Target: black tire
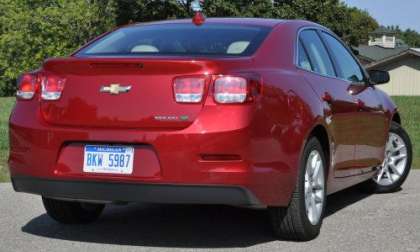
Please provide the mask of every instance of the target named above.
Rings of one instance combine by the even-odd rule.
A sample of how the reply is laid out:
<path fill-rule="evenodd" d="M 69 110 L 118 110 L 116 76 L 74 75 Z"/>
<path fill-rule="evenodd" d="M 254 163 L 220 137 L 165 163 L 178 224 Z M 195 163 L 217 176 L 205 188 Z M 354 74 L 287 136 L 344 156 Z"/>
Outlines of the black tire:
<path fill-rule="evenodd" d="M 105 206 L 104 204 L 83 203 L 79 202 L 69 201 L 65 201 L 47 198 L 42 197 L 42 200 L 47 213 L 50 217 L 60 223 L 67 224 L 83 224 L 92 222 L 98 219 L 102 212 Z"/>
<path fill-rule="evenodd" d="M 406 146 L 407 150 L 407 159 L 406 166 L 403 173 L 399 179 L 392 184 L 386 186 L 378 184 L 373 178 L 369 180 L 362 184 L 362 189 L 370 193 L 391 193 L 399 190 L 405 181 L 408 176 L 411 169 L 412 159 L 412 145 L 409 136 L 402 126 L 395 122 L 392 122 L 390 129 L 390 133 L 391 132 L 400 136 Z"/>
<path fill-rule="evenodd" d="M 326 170 L 327 165 L 324 153 L 320 143 L 316 137 L 310 138 L 305 147 L 302 156 L 298 173 L 297 183 L 288 207 L 270 207 L 269 210 L 271 223 L 274 233 L 278 238 L 287 240 L 304 241 L 312 240 L 319 235 L 325 210 L 326 200 Z M 323 163 L 324 171 L 324 201 L 320 219 L 316 225 L 314 225 L 310 222 L 306 212 L 304 189 L 306 167 L 306 163 L 309 155 L 313 150 L 317 150 L 320 154 Z"/>

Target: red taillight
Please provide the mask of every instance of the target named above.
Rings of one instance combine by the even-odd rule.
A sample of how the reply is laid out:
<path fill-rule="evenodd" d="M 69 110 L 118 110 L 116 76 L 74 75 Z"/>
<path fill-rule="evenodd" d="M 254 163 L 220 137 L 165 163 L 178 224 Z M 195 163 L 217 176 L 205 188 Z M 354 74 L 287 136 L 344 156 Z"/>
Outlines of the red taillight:
<path fill-rule="evenodd" d="M 246 78 L 240 77 L 224 76 L 226 77 L 220 77 L 215 80 L 214 85 L 214 98 L 216 102 L 221 103 L 243 103 L 246 101 L 248 94 L 248 83 Z"/>
<path fill-rule="evenodd" d="M 205 85 L 205 77 L 181 77 L 175 79 L 173 89 L 174 87 L 175 101 L 181 103 L 200 103 L 203 97 Z"/>
<path fill-rule="evenodd" d="M 65 79 L 55 75 L 50 74 L 46 74 L 41 77 L 41 85 L 42 87 L 41 96 L 43 100 L 58 100 L 61 96 L 65 83 Z"/>
<path fill-rule="evenodd" d="M 16 94 L 18 98 L 26 100 L 29 100 L 33 98 L 37 89 L 37 76 L 33 74 L 24 74 L 19 78 L 18 83 L 18 89 Z"/>

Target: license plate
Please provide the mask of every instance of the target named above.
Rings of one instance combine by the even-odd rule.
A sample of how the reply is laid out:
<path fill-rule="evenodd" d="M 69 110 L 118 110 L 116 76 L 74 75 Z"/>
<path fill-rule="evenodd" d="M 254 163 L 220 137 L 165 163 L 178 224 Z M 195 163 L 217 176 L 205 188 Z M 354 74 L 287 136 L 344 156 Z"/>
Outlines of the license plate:
<path fill-rule="evenodd" d="M 115 146 L 93 145 L 87 145 L 84 149 L 84 158 L 83 171 L 89 173 L 97 173 L 120 174 L 132 174 L 133 170 L 134 148 L 125 146 Z"/>

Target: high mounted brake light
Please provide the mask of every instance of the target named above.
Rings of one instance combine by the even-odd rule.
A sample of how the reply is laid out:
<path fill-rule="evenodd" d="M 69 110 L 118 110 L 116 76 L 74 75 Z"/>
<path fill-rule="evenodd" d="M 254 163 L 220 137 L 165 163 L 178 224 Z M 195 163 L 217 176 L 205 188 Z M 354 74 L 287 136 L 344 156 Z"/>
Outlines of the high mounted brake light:
<path fill-rule="evenodd" d="M 194 24 L 198 26 L 202 25 L 205 21 L 205 17 L 203 13 L 202 12 L 203 10 L 202 5 L 204 4 L 204 0 L 196 0 L 191 3 L 191 7 L 194 12 L 194 15 L 192 21 Z"/>
<path fill-rule="evenodd" d="M 195 12 L 193 19 L 193 23 L 198 26 L 202 25 L 205 21 L 205 17 L 203 13 L 201 12 Z"/>

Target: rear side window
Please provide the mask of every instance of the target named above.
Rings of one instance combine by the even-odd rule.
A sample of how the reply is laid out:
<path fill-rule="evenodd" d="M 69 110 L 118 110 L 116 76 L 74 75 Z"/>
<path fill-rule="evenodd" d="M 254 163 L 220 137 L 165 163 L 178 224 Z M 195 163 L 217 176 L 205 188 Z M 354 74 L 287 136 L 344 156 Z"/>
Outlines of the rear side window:
<path fill-rule="evenodd" d="M 338 73 L 339 77 L 347 80 L 353 82 L 362 82 L 364 79 L 361 69 L 359 65 L 347 49 L 343 46 L 344 45 L 335 38 L 329 34 L 322 32 L 324 38 L 328 46 L 331 50 L 333 56 L 338 65 Z"/>
<path fill-rule="evenodd" d="M 310 60 L 304 47 L 301 41 L 299 41 L 298 61 L 298 65 L 304 69 L 307 70 L 313 71 L 313 69 Z"/>
<path fill-rule="evenodd" d="M 302 41 L 303 45 L 307 52 L 309 58 L 312 64 L 313 70 L 314 71 L 320 74 L 330 76 L 335 76 L 335 72 L 330 58 L 327 51 L 320 38 L 315 30 L 305 30 L 300 33 L 300 40 Z"/>
<path fill-rule="evenodd" d="M 77 54 L 78 56 L 101 55 L 105 56 L 112 55 L 157 55 L 155 56 L 170 55 L 192 56 L 194 55 L 227 56 L 248 56 L 253 54 L 259 47 L 270 31 L 270 27 L 239 25 L 217 24 L 205 24 L 201 26 L 196 26 L 192 24 L 168 24 L 140 25 L 121 28 L 107 35 L 83 49 Z"/>

